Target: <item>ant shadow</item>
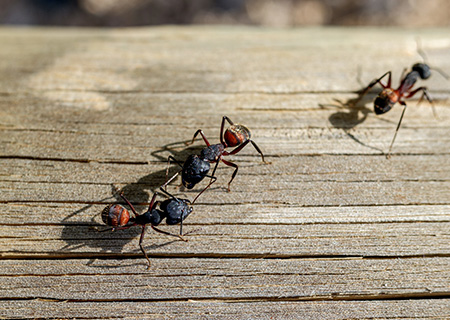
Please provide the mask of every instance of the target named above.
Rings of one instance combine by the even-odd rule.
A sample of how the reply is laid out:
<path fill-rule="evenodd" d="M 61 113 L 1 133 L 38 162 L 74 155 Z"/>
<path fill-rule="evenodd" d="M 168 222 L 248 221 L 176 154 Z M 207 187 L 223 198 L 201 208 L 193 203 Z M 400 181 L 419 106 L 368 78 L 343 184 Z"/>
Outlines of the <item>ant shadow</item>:
<path fill-rule="evenodd" d="M 111 232 L 111 228 L 104 224 L 98 223 L 98 216 L 102 214 L 99 212 L 92 216 L 91 220 L 82 224 L 78 222 L 71 223 L 70 219 L 78 214 L 90 210 L 95 204 L 89 204 L 75 211 L 70 214 L 61 221 L 65 223 L 61 235 L 61 239 L 65 241 L 66 245 L 57 252 L 77 252 L 81 248 L 90 247 L 100 251 L 98 254 L 99 257 L 106 254 L 117 253 L 118 257 L 128 243 L 135 240 L 142 233 L 142 228 L 138 227 L 133 227 L 128 229 Z M 126 185 L 119 191 L 112 183 L 111 188 L 111 196 L 94 202 L 96 204 L 105 203 L 105 207 L 109 202 L 124 203 L 119 195 L 121 191 L 133 204 L 138 212 L 142 212 L 146 210 L 151 197 L 155 191 L 166 182 L 166 167 L 165 169 L 156 171 L 142 177 L 137 181 Z M 182 162 L 191 154 L 202 149 L 202 146 L 186 147 L 185 141 L 168 144 L 150 154 L 162 162 L 167 162 L 167 157 L 171 155 Z M 145 246 L 149 251 L 169 245 L 180 240 L 170 240 L 162 244 Z M 87 265 L 91 266 L 97 259 L 97 257 L 89 260 Z M 169 175 L 174 174 L 173 170 L 169 170 Z M 181 187 L 179 191 L 183 192 L 185 187 Z M 136 252 L 141 252 L 137 245 Z M 200 190 L 192 190 L 193 194 Z"/>
<path fill-rule="evenodd" d="M 367 148 L 379 151 L 380 153 L 385 154 L 382 149 L 369 145 L 360 140 L 353 134 L 351 132 L 354 128 L 365 121 L 371 113 L 374 114 L 372 110 L 366 107 L 367 104 L 374 101 L 374 96 L 378 95 L 382 90 L 378 88 L 372 88 L 367 94 L 361 95 L 365 88 L 353 92 L 359 95 L 355 98 L 348 99 L 343 101 L 338 99 L 333 99 L 337 104 L 319 104 L 320 109 L 336 108 L 340 110 L 329 116 L 328 120 L 334 128 L 341 129 L 345 132 L 347 136 L 357 143 Z M 363 86 L 359 76 L 360 70 L 358 70 L 358 76 L 357 81 Z M 377 118 L 381 121 L 392 122 L 388 120 Z"/>

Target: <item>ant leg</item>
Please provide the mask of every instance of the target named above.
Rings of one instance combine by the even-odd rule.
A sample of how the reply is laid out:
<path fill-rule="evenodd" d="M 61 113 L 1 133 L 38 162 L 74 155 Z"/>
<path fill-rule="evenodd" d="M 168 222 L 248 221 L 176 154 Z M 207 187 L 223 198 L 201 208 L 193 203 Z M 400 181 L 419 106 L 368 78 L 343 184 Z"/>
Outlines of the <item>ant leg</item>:
<path fill-rule="evenodd" d="M 400 118 L 398 124 L 393 138 L 391 143 L 387 155 L 386 153 L 386 158 L 389 159 L 390 157 L 391 151 L 399 129 L 401 125 L 402 120 L 407 106 L 405 102 L 400 100 L 399 103 L 404 107 Z"/>
<path fill-rule="evenodd" d="M 174 234 L 167 232 L 155 227 L 156 226 L 151 225 L 152 228 L 157 232 L 167 235 L 176 237 L 182 240 L 183 241 L 187 242 L 188 240 L 184 238 L 183 237 L 181 234 Z"/>
<path fill-rule="evenodd" d="M 148 266 L 147 269 L 149 269 L 151 265 L 150 259 L 149 259 L 147 254 L 142 244 L 145 232 L 146 225 L 143 225 L 142 228 L 141 236 L 140 237 L 139 244 L 140 248 L 148 262 Z"/>
<path fill-rule="evenodd" d="M 367 87 L 360 91 L 359 92 L 359 97 L 354 101 L 354 105 L 356 105 L 369 90 L 378 83 L 383 87 L 383 89 L 387 88 L 391 86 L 391 71 L 389 71 L 387 72 L 377 79 L 374 79 Z M 381 81 L 387 74 L 388 76 L 388 81 L 387 85 L 384 85 Z"/>
<path fill-rule="evenodd" d="M 265 161 L 264 156 L 262 152 L 255 142 L 252 140 L 248 140 L 230 152 L 224 152 L 223 155 L 233 155 L 237 153 L 243 149 L 250 141 L 254 147 L 259 154 L 261 155 L 263 163 L 267 164 L 271 163 Z"/>
<path fill-rule="evenodd" d="M 204 141 L 209 148 L 210 144 L 206 137 L 205 136 L 202 130 L 200 129 L 198 129 L 195 133 L 191 142 L 189 142 L 191 143 L 187 142 L 184 144 L 189 145 L 193 144 L 195 139 L 198 135 L 199 134 L 201 135 Z"/>
<path fill-rule="evenodd" d="M 224 156 L 228 155 L 232 155 L 236 154 L 242 150 L 251 140 L 248 140 L 246 141 L 236 148 L 230 152 L 224 151 L 223 154 Z"/>
<path fill-rule="evenodd" d="M 223 163 L 229 166 L 234 167 L 235 169 L 229 182 L 228 183 L 228 192 L 232 191 L 230 189 L 230 185 L 236 175 L 238 170 L 238 166 L 237 165 L 233 163 L 222 159 Z"/>
<path fill-rule="evenodd" d="M 131 209 L 132 211 L 135 215 L 136 218 L 138 215 L 135 209 L 131 203 L 129 201 L 123 194 L 123 192 L 122 192 L 119 194 L 122 199 L 126 202 Z"/>
<path fill-rule="evenodd" d="M 151 202 L 150 201 L 148 212 L 152 212 L 151 211 L 153 208 L 155 204 L 155 200 L 157 195 L 157 193 L 155 192 L 152 197 Z"/>
<path fill-rule="evenodd" d="M 95 231 L 100 232 L 105 232 L 110 231 L 112 232 L 116 230 L 127 229 L 133 225 L 129 225 L 131 226 L 121 227 L 117 227 L 109 228 L 102 230 L 100 230 L 96 227 L 92 227 Z"/>
<path fill-rule="evenodd" d="M 168 175 L 170 166 L 170 162 L 171 160 L 176 163 L 176 164 L 182 168 L 183 168 L 183 165 L 177 160 L 172 156 L 169 156 L 168 158 L 168 162 L 166 170 L 166 181 L 164 185 L 162 186 L 166 187 L 168 183 Z"/>
<path fill-rule="evenodd" d="M 178 176 L 181 171 L 179 171 L 173 175 L 168 181 L 166 177 L 166 182 L 162 185 L 161 185 L 159 189 L 164 193 L 169 195 L 171 196 L 166 190 L 167 185 L 171 182 Z"/>
<path fill-rule="evenodd" d="M 205 191 L 206 191 L 215 181 L 216 183 L 217 177 L 210 175 L 206 175 L 206 177 L 212 178 L 211 179 L 208 185 L 195 197 L 192 203 L 193 204 L 194 204 L 201 194 Z M 216 166 L 217 168 L 217 165 Z"/>
<path fill-rule="evenodd" d="M 220 159 L 218 162 L 217 160 L 213 170 L 211 174 L 211 176 L 214 176 L 215 173 L 217 168 L 220 161 Z M 210 177 L 207 175 L 206 175 L 206 176 Z"/>
<path fill-rule="evenodd" d="M 220 141 L 222 145 L 226 145 L 225 144 L 223 136 L 224 126 L 226 120 L 230 125 L 234 125 L 234 124 L 227 116 L 223 116 L 221 125 L 220 134 Z"/>
<path fill-rule="evenodd" d="M 405 98 L 409 98 L 415 95 L 418 91 L 422 91 L 423 94 L 422 95 L 418 102 L 418 106 L 422 101 L 424 97 L 425 97 L 432 107 L 432 111 L 435 118 L 438 119 L 434 104 L 431 98 L 428 94 L 427 88 L 425 87 L 420 87 L 415 90 L 409 93 Z"/>
<path fill-rule="evenodd" d="M 252 144 L 256 150 L 261 156 L 262 158 L 262 162 L 265 164 L 270 164 L 270 162 L 266 162 L 264 158 L 264 156 L 262 152 L 255 142 L 252 140 L 250 140 Z"/>
<path fill-rule="evenodd" d="M 181 167 L 182 169 L 183 165 L 181 163 L 172 156 L 169 156 L 168 159 L 168 165 L 170 165 L 170 160 L 171 160 Z"/>

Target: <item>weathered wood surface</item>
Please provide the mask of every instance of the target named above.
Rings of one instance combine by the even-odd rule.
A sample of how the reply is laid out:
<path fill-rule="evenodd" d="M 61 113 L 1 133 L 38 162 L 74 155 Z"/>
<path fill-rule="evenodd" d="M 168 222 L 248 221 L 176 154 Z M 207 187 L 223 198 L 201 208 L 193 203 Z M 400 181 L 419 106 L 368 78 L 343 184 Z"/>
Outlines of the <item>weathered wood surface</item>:
<path fill-rule="evenodd" d="M 396 85 L 402 69 L 422 60 L 415 47 L 418 35 L 431 64 L 450 74 L 450 42 L 448 29 L 412 30 L 384 29 L 305 29 L 283 30 L 212 27 L 163 27 L 125 30 L 37 29 L 0 28 L 0 208 L 3 213 L 0 223 L 0 318 L 158 318 L 195 319 L 446 319 L 450 318 L 450 84 L 437 73 L 424 83 L 434 99 L 439 119 L 435 119 L 427 102 L 416 107 L 417 99 L 410 102 L 390 160 L 381 155 L 388 147 L 402 109 L 398 107 L 379 117 L 372 112 L 373 92 L 352 110 L 339 103 L 356 98 L 353 92 L 390 69 Z M 172 155 L 182 160 L 203 146 L 203 141 L 187 148 L 184 144 L 201 127 L 212 143 L 217 141 L 222 115 L 247 125 L 271 164 L 265 165 L 251 145 L 232 158 L 240 167 L 230 193 L 224 191 L 232 170 L 223 165 L 217 170 L 218 181 L 201 197 L 185 225 L 187 244 L 149 231 L 144 241 L 153 265 L 148 271 L 138 246 L 139 228 L 112 233 L 95 231 L 103 226 L 99 214 L 104 205 L 118 201 L 115 189 L 121 189 L 143 212 L 152 194 L 164 181 L 167 156 Z M 179 190 L 176 183 L 169 187 L 171 192 L 193 198 L 198 191 Z M 176 232 L 178 227 L 161 227 Z"/>

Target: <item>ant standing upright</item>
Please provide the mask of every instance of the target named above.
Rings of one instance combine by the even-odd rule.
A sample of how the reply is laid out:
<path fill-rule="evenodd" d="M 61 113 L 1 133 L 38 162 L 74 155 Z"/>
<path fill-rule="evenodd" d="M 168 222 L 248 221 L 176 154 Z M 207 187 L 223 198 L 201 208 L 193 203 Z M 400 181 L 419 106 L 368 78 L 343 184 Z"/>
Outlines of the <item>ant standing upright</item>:
<path fill-rule="evenodd" d="M 218 179 L 214 175 L 220 161 L 229 166 L 235 168 L 228 185 L 228 191 L 230 191 L 230 185 L 236 175 L 239 167 L 234 163 L 223 159 L 224 156 L 237 154 L 250 142 L 261 156 L 264 163 L 267 163 L 262 152 L 255 142 L 251 138 L 251 132 L 246 126 L 239 124 L 235 124 L 225 115 L 222 120 L 220 132 L 220 143 L 211 145 L 200 128 L 196 131 L 191 142 L 186 143 L 186 145 L 192 144 L 199 133 L 206 144 L 206 147 L 202 149 L 200 155 L 190 155 L 184 163 L 182 164 L 173 157 L 169 155 L 166 176 L 168 175 L 168 170 L 170 165 L 170 161 L 177 163 L 181 168 L 182 183 L 186 188 L 191 189 L 206 177 L 211 178 L 210 182 L 196 197 L 193 202 Z M 210 169 L 210 163 L 216 163 L 211 175 L 207 175 Z M 224 132 L 225 122 L 226 121 L 231 125 Z M 233 147 L 237 147 L 231 151 L 224 150 Z M 170 179 L 171 181 L 179 172 Z"/>
<path fill-rule="evenodd" d="M 406 102 L 402 99 L 407 99 L 412 97 L 417 93 L 421 91 L 422 93 L 419 103 L 423 100 L 424 96 L 432 106 L 433 113 L 436 118 L 436 114 L 433 102 L 427 91 L 427 87 L 422 86 L 413 90 L 413 88 L 418 79 L 427 80 L 431 75 L 431 67 L 425 63 L 417 63 L 412 66 L 411 71 L 404 75 L 406 68 L 403 72 L 399 87 L 396 89 L 392 88 L 391 83 L 391 71 L 388 71 L 379 78 L 372 81 L 366 88 L 361 91 L 358 101 L 374 86 L 378 83 L 382 86 L 383 90 L 378 95 L 374 102 L 374 111 L 377 115 L 388 112 L 397 103 L 401 104 L 403 108 L 401 115 L 386 157 L 390 158 L 391 151 L 403 118 L 406 108 Z M 433 68 L 446 78 L 448 79 L 448 76 L 439 69 Z M 387 85 L 384 84 L 380 81 L 386 76 L 388 76 Z M 424 59 L 425 57 L 422 52 L 418 51 Z"/>

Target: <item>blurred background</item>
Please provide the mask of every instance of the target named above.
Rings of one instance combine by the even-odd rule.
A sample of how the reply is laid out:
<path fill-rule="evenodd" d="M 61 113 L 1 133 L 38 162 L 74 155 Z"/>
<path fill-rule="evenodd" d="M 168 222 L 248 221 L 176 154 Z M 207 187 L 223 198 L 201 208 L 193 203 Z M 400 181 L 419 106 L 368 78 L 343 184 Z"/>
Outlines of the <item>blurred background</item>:
<path fill-rule="evenodd" d="M 330 25 L 353 26 L 363 25 L 417 27 L 450 25 L 450 1 L 446 0 L 0 0 L 0 24 L 23 25 L 94 26 L 119 27 L 170 24 L 236 24 L 259 25 L 277 27 L 286 27 L 306 25 Z"/>

